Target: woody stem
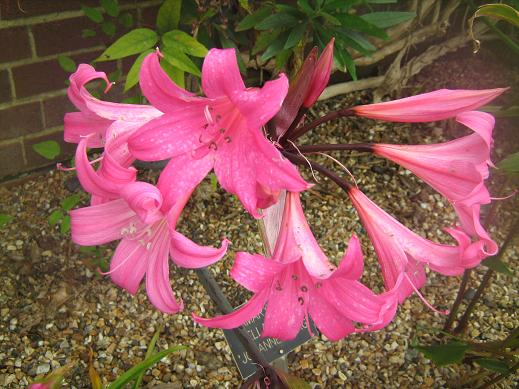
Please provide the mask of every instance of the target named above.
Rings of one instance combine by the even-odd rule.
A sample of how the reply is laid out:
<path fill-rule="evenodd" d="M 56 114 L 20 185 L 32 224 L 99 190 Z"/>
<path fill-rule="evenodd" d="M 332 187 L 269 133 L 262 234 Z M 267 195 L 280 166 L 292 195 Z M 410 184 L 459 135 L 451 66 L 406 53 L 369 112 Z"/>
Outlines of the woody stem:
<path fill-rule="evenodd" d="M 326 151 L 350 151 L 373 152 L 373 145 L 368 143 L 359 143 L 355 144 L 322 144 L 308 145 L 298 146 L 299 151 L 302 153 L 325 152 Z"/>
<path fill-rule="evenodd" d="M 309 123 L 300 127 L 296 128 L 290 136 L 290 140 L 294 140 L 305 134 L 305 133 L 318 126 L 328 121 L 334 120 L 341 117 L 352 116 L 354 112 L 349 108 L 344 108 L 337 111 L 331 112 L 326 115 L 316 119 Z"/>

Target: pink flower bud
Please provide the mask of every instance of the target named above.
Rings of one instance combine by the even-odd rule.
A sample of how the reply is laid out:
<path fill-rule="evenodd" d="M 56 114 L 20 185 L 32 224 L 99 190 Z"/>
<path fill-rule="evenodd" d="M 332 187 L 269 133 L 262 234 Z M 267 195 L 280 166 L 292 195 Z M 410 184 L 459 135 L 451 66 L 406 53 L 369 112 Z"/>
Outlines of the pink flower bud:
<path fill-rule="evenodd" d="M 308 108 L 312 106 L 318 98 L 328 83 L 330 77 L 333 59 L 334 38 L 332 38 L 327 45 L 321 54 L 318 60 L 313 76 L 310 87 L 303 103 L 304 107 Z"/>

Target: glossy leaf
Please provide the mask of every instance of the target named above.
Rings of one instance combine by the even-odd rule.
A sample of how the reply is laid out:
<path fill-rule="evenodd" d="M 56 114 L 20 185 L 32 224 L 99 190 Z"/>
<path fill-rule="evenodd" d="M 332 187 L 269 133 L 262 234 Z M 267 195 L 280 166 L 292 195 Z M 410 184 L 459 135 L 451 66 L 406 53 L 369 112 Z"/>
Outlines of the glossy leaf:
<path fill-rule="evenodd" d="M 103 21 L 101 28 L 104 33 L 108 36 L 112 36 L 115 34 L 116 30 L 116 25 L 111 21 L 105 21 L 104 23 Z"/>
<path fill-rule="evenodd" d="M 45 141 L 32 145 L 33 150 L 38 154 L 43 157 L 49 160 L 53 160 L 60 154 L 61 150 L 59 143 L 53 140 L 48 140 L 50 141 Z"/>
<path fill-rule="evenodd" d="M 504 374 L 506 374 L 510 373 L 510 369 L 506 363 L 500 360 L 496 359 L 484 358 L 479 359 L 475 360 L 476 364 L 486 369 L 496 372 Z"/>
<path fill-rule="evenodd" d="M 69 215 L 65 215 L 60 225 L 60 230 L 61 234 L 65 234 L 69 232 L 70 230 L 71 223 L 71 219 Z"/>
<path fill-rule="evenodd" d="M 441 366 L 461 362 L 465 356 L 465 352 L 471 347 L 469 345 L 459 342 L 453 342 L 448 344 L 438 345 L 433 345 L 429 346 L 417 345 L 413 347 L 421 352 L 426 358 L 432 360 L 436 365 Z"/>
<path fill-rule="evenodd" d="M 508 174 L 519 174 L 519 152 L 517 152 L 506 157 L 497 164 L 498 168 L 503 170 L 504 171 Z"/>
<path fill-rule="evenodd" d="M 155 31 L 145 28 L 138 28 L 140 29 L 135 29 L 127 33 L 118 39 L 101 54 L 95 61 L 108 61 L 122 58 L 136 54 L 138 54 L 153 47 L 158 41 L 158 36 Z"/>
<path fill-rule="evenodd" d="M 122 14 L 121 14 L 118 19 L 119 23 L 124 27 L 126 28 L 130 28 L 133 24 L 133 16 L 131 13 L 127 12 Z"/>
<path fill-rule="evenodd" d="M 367 14 L 362 15 L 361 18 L 377 27 L 382 28 L 386 28 L 394 26 L 406 21 L 413 19 L 417 15 L 413 12 L 395 11 L 390 11 L 386 12 L 375 12 Z"/>
<path fill-rule="evenodd" d="M 200 77 L 201 73 L 197 66 L 191 61 L 187 55 L 182 52 L 178 50 L 172 49 L 168 47 L 163 49 L 162 54 L 164 55 L 164 59 L 168 62 L 173 66 L 181 70 L 192 74 Z"/>
<path fill-rule="evenodd" d="M 255 55 L 260 52 L 264 50 L 276 40 L 276 38 L 280 35 L 281 31 L 282 30 L 274 30 L 272 31 L 263 31 L 259 34 L 257 38 L 254 46 L 252 50 L 252 54 Z"/>
<path fill-rule="evenodd" d="M 69 196 L 62 200 L 61 205 L 61 206 L 65 211 L 69 211 L 81 201 L 81 196 L 78 194 L 74 194 L 70 196 Z"/>
<path fill-rule="evenodd" d="M 92 21 L 96 23 L 100 23 L 104 20 L 102 13 L 98 9 L 90 7 L 84 6 L 81 7 L 81 8 L 84 14 Z"/>
<path fill-rule="evenodd" d="M 96 36 L 96 31 L 91 29 L 83 29 L 81 35 L 84 38 L 92 37 Z"/>
<path fill-rule="evenodd" d="M 288 28 L 293 26 L 297 24 L 300 19 L 293 15 L 288 13 L 276 13 L 264 19 L 264 20 L 257 24 L 255 28 L 258 30 L 266 30 L 278 28 Z"/>
<path fill-rule="evenodd" d="M 145 360 L 149 358 L 153 355 L 157 341 L 163 328 L 161 327 L 157 329 L 152 338 L 148 346 L 145 357 Z M 139 389 L 141 386 L 142 380 L 144 376 L 145 371 L 142 371 L 137 377 L 134 384 L 133 388 L 135 389 Z"/>
<path fill-rule="evenodd" d="M 289 31 L 286 31 L 276 38 L 266 49 L 260 58 L 261 58 L 262 61 L 266 61 L 271 58 L 277 55 L 283 48 L 286 41 L 288 37 Z"/>
<path fill-rule="evenodd" d="M 336 16 L 341 23 L 343 27 L 350 29 L 355 30 L 383 39 L 387 39 L 388 37 L 385 31 L 379 27 L 375 25 L 356 15 L 345 14 L 341 14 Z"/>
<path fill-rule="evenodd" d="M 13 216 L 12 216 L 5 214 L 0 214 L 0 227 L 1 227 L 9 223 L 14 219 Z"/>
<path fill-rule="evenodd" d="M 185 72 L 174 66 L 170 64 L 167 60 L 164 60 L 160 62 L 161 67 L 174 83 L 180 87 L 185 88 Z"/>
<path fill-rule="evenodd" d="M 482 261 L 481 264 L 495 271 L 496 272 L 504 274 L 511 276 L 513 275 L 512 271 L 497 257 L 491 257 Z"/>
<path fill-rule="evenodd" d="M 159 361 L 169 354 L 188 348 L 184 346 L 176 346 L 171 348 L 167 349 L 155 354 L 151 357 L 143 361 L 131 368 L 122 375 L 115 381 L 109 385 L 107 389 L 122 389 L 128 383 L 133 380 L 143 371 L 145 371 Z"/>
<path fill-rule="evenodd" d="M 182 0 L 165 0 L 159 9 L 157 16 L 156 24 L 159 32 L 164 33 L 173 29 L 177 29 L 179 24 L 181 13 L 182 4 Z"/>
<path fill-rule="evenodd" d="M 138 83 L 139 79 L 139 74 L 142 63 L 145 57 L 149 54 L 153 52 L 153 50 L 146 50 L 138 56 L 128 72 L 125 83 L 124 92 L 128 91 L 130 89 Z"/>
<path fill-rule="evenodd" d="M 289 49 L 284 49 L 278 53 L 275 58 L 276 68 L 278 69 L 282 69 L 285 65 L 289 58 L 292 53 L 293 52 Z"/>
<path fill-rule="evenodd" d="M 59 55 L 58 57 L 58 61 L 60 66 L 64 71 L 72 73 L 76 70 L 76 64 L 74 60 L 67 56 L 63 55 Z"/>
<path fill-rule="evenodd" d="M 292 48 L 298 44 L 304 36 L 305 33 L 307 29 L 307 25 L 304 23 L 300 23 L 297 25 L 291 30 L 286 42 L 283 48 L 286 49 Z"/>
<path fill-rule="evenodd" d="M 519 28 L 519 11 L 508 5 L 504 4 L 486 4 L 479 7 L 475 13 L 473 18 L 484 16 L 489 17 L 500 20 L 503 20 Z"/>
<path fill-rule="evenodd" d="M 179 50 L 187 54 L 197 57 L 205 57 L 208 51 L 206 47 L 194 38 L 188 34 L 182 31 L 178 30 L 174 30 L 165 34 L 162 38 L 163 44 L 169 48 Z"/>
<path fill-rule="evenodd" d="M 108 15 L 113 17 L 117 17 L 118 16 L 120 11 L 118 5 L 117 0 L 100 0 L 100 3 L 103 8 Z"/>
<path fill-rule="evenodd" d="M 244 31 L 250 29 L 254 27 L 263 20 L 270 15 L 272 9 L 268 6 L 260 8 L 251 14 L 244 17 L 236 27 L 236 31 Z"/>
<path fill-rule="evenodd" d="M 57 209 L 59 210 L 56 210 L 51 213 L 48 218 L 48 222 L 50 226 L 54 226 L 58 223 L 63 219 L 64 215 L 61 209 Z"/>
<path fill-rule="evenodd" d="M 311 16 L 315 15 L 315 11 L 310 5 L 308 0 L 298 0 L 297 3 L 297 4 L 307 15 L 311 17 Z"/>

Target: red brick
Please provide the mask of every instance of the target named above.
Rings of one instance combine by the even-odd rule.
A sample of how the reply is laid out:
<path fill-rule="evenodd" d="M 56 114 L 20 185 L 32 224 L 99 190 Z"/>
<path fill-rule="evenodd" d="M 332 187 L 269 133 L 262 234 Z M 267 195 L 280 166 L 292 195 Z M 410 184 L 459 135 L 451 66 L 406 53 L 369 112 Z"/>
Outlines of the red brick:
<path fill-rule="evenodd" d="M 9 78 L 8 70 L 3 70 L 1 71 L 0 72 L 0 103 L 3 103 L 8 102 L 12 100 L 12 93 Z"/>
<path fill-rule="evenodd" d="M 47 99 L 43 101 L 43 105 L 45 121 L 46 128 L 53 127 L 63 125 L 63 118 L 66 112 L 70 112 L 77 111 L 73 104 L 71 103 L 66 95 L 62 96 L 59 96 L 52 98 Z"/>
<path fill-rule="evenodd" d="M 0 0 L 0 16 L 2 20 L 11 19 L 32 17 L 34 16 L 50 14 L 57 14 L 60 12 L 72 10 L 79 10 L 82 4 L 90 6 L 98 6 L 100 1 L 94 0 L 69 0 L 65 1 L 47 0 Z"/>
<path fill-rule="evenodd" d="M 24 168 L 24 163 L 22 151 L 22 142 L 16 142 L 18 143 L 0 145 L 0 177 L 3 177 L 15 174 L 23 170 Z"/>
<path fill-rule="evenodd" d="M 68 19 L 34 25 L 32 29 L 35 41 L 37 55 L 42 56 L 56 54 L 63 52 L 70 51 L 96 46 L 103 43 L 99 36 L 84 38 L 81 36 L 83 28 L 93 28 L 93 23 L 85 17 L 77 17 L 79 18 Z"/>
<path fill-rule="evenodd" d="M 16 93 L 18 98 L 31 96 L 51 91 L 61 90 L 66 88 L 66 81 L 70 74 L 65 72 L 60 66 L 57 59 L 44 61 L 16 67 L 12 69 Z M 88 63 L 100 55 L 101 51 L 94 52 L 71 56 L 78 63 Z M 109 72 L 114 70 L 116 66 L 115 62 L 108 62 L 100 64 L 96 64 L 96 68 L 103 71 Z"/>
<path fill-rule="evenodd" d="M 0 121 L 1 125 L 0 130 L 0 139 L 9 139 L 37 132 L 44 128 L 41 119 L 40 102 L 33 102 L 0 110 Z"/>
<path fill-rule="evenodd" d="M 42 135 L 38 137 L 24 140 L 25 153 L 27 161 L 27 167 L 32 169 L 38 167 L 42 166 L 46 166 L 54 164 L 58 161 L 64 160 L 70 157 L 74 154 L 77 145 L 64 142 L 63 137 L 63 132 L 59 132 L 48 135 Z M 32 145 L 49 140 L 55 140 L 60 144 L 61 148 L 61 152 L 59 156 L 54 161 L 50 161 L 44 158 L 38 154 L 33 150 Z"/>
<path fill-rule="evenodd" d="M 2 47 L 0 51 L 0 63 L 10 62 L 12 61 L 19 60 L 31 57 L 31 52 L 28 33 L 26 27 L 14 27 L 8 28 L 0 29 L 0 40 Z"/>

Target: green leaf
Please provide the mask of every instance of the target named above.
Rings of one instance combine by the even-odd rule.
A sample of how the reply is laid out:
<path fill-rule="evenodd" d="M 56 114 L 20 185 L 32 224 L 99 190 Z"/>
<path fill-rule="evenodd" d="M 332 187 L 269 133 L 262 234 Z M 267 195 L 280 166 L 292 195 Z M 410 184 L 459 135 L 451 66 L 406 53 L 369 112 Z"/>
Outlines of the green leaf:
<path fill-rule="evenodd" d="M 158 41 L 158 36 L 155 31 L 145 28 L 138 28 L 140 29 L 135 29 L 127 33 L 118 39 L 101 54 L 95 61 L 99 62 L 104 61 L 109 61 L 122 58 L 136 54 L 138 54 L 153 47 Z"/>
<path fill-rule="evenodd" d="M 282 50 L 290 32 L 286 31 L 279 36 L 269 45 L 260 58 L 262 61 L 266 61 L 271 58 L 275 56 Z"/>
<path fill-rule="evenodd" d="M 454 342 L 446 344 L 426 346 L 420 345 L 412 346 L 416 349 L 422 353 L 426 358 L 431 360 L 438 366 L 442 366 L 455 363 L 458 363 L 462 361 L 465 355 L 465 353 L 470 347 L 469 345 L 459 342 Z"/>
<path fill-rule="evenodd" d="M 253 13 L 244 17 L 236 27 L 236 31 L 244 31 L 252 28 L 269 16 L 272 10 L 271 6 L 263 6 Z"/>
<path fill-rule="evenodd" d="M 104 23 L 103 21 L 101 28 L 104 33 L 108 36 L 112 36 L 115 34 L 116 30 L 116 25 L 111 21 L 105 21 Z"/>
<path fill-rule="evenodd" d="M 346 14 L 342 14 L 340 15 L 336 15 L 337 19 L 340 21 L 342 26 L 346 28 L 355 30 L 383 39 L 387 39 L 388 37 L 385 31 L 375 25 L 356 15 Z"/>
<path fill-rule="evenodd" d="M 342 50 L 336 50 L 334 54 L 334 61 L 339 69 L 344 72 L 348 72 L 353 80 L 357 80 L 356 67 L 352 57 L 349 53 L 346 48 L 343 47 Z"/>
<path fill-rule="evenodd" d="M 239 2 L 240 6 L 248 12 L 250 13 L 250 7 L 248 3 L 248 0 L 239 0 Z"/>
<path fill-rule="evenodd" d="M 100 23 L 103 21 L 103 17 L 102 13 L 98 9 L 90 7 L 84 6 L 81 7 L 81 8 L 84 14 L 92 21 L 96 23 Z"/>
<path fill-rule="evenodd" d="M 60 66 L 64 71 L 72 73 L 76 70 L 76 64 L 74 60 L 67 56 L 63 55 L 59 55 L 58 57 L 58 61 Z"/>
<path fill-rule="evenodd" d="M 475 360 L 476 364 L 486 369 L 496 372 L 504 374 L 506 374 L 510 373 L 510 369 L 506 363 L 500 360 L 496 359 L 484 358 L 479 359 Z"/>
<path fill-rule="evenodd" d="M 62 200 L 61 205 L 61 206 L 65 211 L 69 211 L 81 201 L 81 196 L 78 194 L 74 194 L 70 196 L 69 196 Z"/>
<path fill-rule="evenodd" d="M 301 20 L 291 14 L 282 12 L 281 13 L 277 13 L 270 16 L 266 18 L 257 24 L 256 24 L 255 28 L 258 30 L 266 30 L 278 28 L 288 28 L 294 26 Z"/>
<path fill-rule="evenodd" d="M 187 54 L 197 57 L 205 57 L 208 51 L 206 47 L 194 38 L 188 34 L 182 31 L 178 30 L 173 30 L 163 35 L 162 40 L 165 46 L 174 49 L 179 50 Z"/>
<path fill-rule="evenodd" d="M 329 25 L 340 26 L 341 24 L 341 23 L 339 19 L 332 15 L 326 12 L 322 11 L 319 14 L 319 16 L 323 17 L 327 23 L 331 24 Z"/>
<path fill-rule="evenodd" d="M 304 23 L 300 23 L 291 30 L 283 49 L 288 49 L 293 47 L 297 45 L 301 40 L 304 36 L 305 33 L 307 29 L 307 25 Z"/>
<path fill-rule="evenodd" d="M 240 70 L 240 73 L 246 77 L 247 71 L 246 66 L 239 52 L 238 48 L 235 42 L 227 37 L 221 30 L 218 30 L 218 35 L 220 39 L 221 44 L 223 48 L 234 48 L 235 50 L 237 62 Z"/>
<path fill-rule="evenodd" d="M 61 209 L 57 209 L 50 214 L 48 218 L 48 222 L 50 226 L 54 226 L 58 223 L 63 219 L 64 215 Z"/>
<path fill-rule="evenodd" d="M 159 9 L 157 16 L 156 24 L 159 32 L 162 33 L 178 28 L 179 23 L 181 14 L 182 0 L 165 0 L 161 7 Z"/>
<path fill-rule="evenodd" d="M 172 65 L 166 60 L 160 62 L 161 67 L 175 84 L 182 88 L 185 88 L 185 72 L 178 68 Z"/>
<path fill-rule="evenodd" d="M 121 78 L 122 74 L 122 73 L 121 69 L 117 69 L 107 75 L 110 82 L 116 82 Z"/>
<path fill-rule="evenodd" d="M 252 54 L 255 55 L 260 52 L 264 50 L 276 40 L 276 38 L 280 35 L 281 31 L 282 30 L 275 30 L 271 31 L 263 31 L 257 36 L 255 44 L 252 50 Z"/>
<path fill-rule="evenodd" d="M 387 28 L 393 26 L 412 19 L 417 15 L 413 12 L 406 12 L 392 11 L 390 12 L 375 12 L 367 14 L 360 16 L 364 20 L 380 28 Z"/>
<path fill-rule="evenodd" d="M 96 36 L 96 31 L 91 29 L 83 29 L 82 32 L 82 37 L 85 38 L 92 37 Z"/>
<path fill-rule="evenodd" d="M 353 31 L 349 31 L 345 29 L 336 30 L 340 33 L 340 38 L 347 46 L 352 48 L 364 54 L 368 54 L 376 50 L 376 47 L 362 35 Z"/>
<path fill-rule="evenodd" d="M 15 217 L 5 214 L 0 214 L 0 227 L 1 227 L 11 222 L 14 218 Z"/>
<path fill-rule="evenodd" d="M 392 4 L 397 3 L 398 0 L 367 0 L 368 3 L 377 4 Z"/>
<path fill-rule="evenodd" d="M 163 329 L 163 327 L 162 326 L 157 329 L 152 338 L 148 346 L 145 358 L 146 359 L 150 358 L 153 354 L 156 344 L 157 341 Z M 141 386 L 142 381 L 145 371 L 142 371 L 138 376 L 136 380 L 135 381 L 133 388 L 135 389 L 139 389 Z"/>
<path fill-rule="evenodd" d="M 511 270 L 506 266 L 504 262 L 502 262 L 500 258 L 496 256 L 485 259 L 481 263 L 481 264 L 499 273 L 500 273 L 508 275 L 513 276 L 513 274 Z"/>
<path fill-rule="evenodd" d="M 519 11 L 508 5 L 504 4 L 487 4 L 479 7 L 473 16 L 472 19 L 483 16 L 491 17 L 499 20 L 503 20 L 519 28 Z"/>
<path fill-rule="evenodd" d="M 50 141 L 45 141 L 32 145 L 33 150 L 38 154 L 47 159 L 52 160 L 56 158 L 60 154 L 61 150 L 59 143 L 53 140 L 48 140 Z"/>
<path fill-rule="evenodd" d="M 126 28 L 130 28 L 133 24 L 133 15 L 130 13 L 126 12 L 126 13 L 121 14 L 118 19 L 119 23 L 124 27 Z"/>
<path fill-rule="evenodd" d="M 508 174 L 518 174 L 519 172 L 519 152 L 517 152 L 506 157 L 497 164 L 498 168 L 503 170 L 504 171 Z"/>
<path fill-rule="evenodd" d="M 215 191 L 217 190 L 218 182 L 216 175 L 214 173 L 210 173 L 209 175 L 210 179 L 210 182 L 213 189 Z"/>
<path fill-rule="evenodd" d="M 141 96 L 140 95 L 136 95 L 134 96 L 127 97 L 123 99 L 122 98 L 122 103 L 131 104 L 142 104 Z"/>
<path fill-rule="evenodd" d="M 308 1 L 309 0 L 298 0 L 297 3 L 297 4 L 307 15 L 311 17 L 314 15 L 315 15 L 315 11 L 310 5 Z"/>
<path fill-rule="evenodd" d="M 103 8 L 109 16 L 116 17 L 118 16 L 120 11 L 118 5 L 117 0 L 100 0 L 100 3 Z"/>
<path fill-rule="evenodd" d="M 79 249 L 80 252 L 85 253 L 91 253 L 96 251 L 96 246 L 81 246 Z"/>
<path fill-rule="evenodd" d="M 162 54 L 164 55 L 164 59 L 168 62 L 173 66 L 179 69 L 197 76 L 200 77 L 201 73 L 197 66 L 191 61 L 187 55 L 180 51 L 167 47 L 162 50 Z"/>
<path fill-rule="evenodd" d="M 60 232 L 63 234 L 65 234 L 69 232 L 70 231 L 71 219 L 69 215 L 65 215 L 60 225 Z"/>
<path fill-rule="evenodd" d="M 167 349 L 155 354 L 151 357 L 143 361 L 131 368 L 123 374 L 115 381 L 109 385 L 107 389 L 121 389 L 128 383 L 136 378 L 141 372 L 146 370 L 153 365 L 169 354 L 175 352 L 188 348 L 184 346 L 176 346 L 171 348 Z"/>
<path fill-rule="evenodd" d="M 149 54 L 153 52 L 153 50 L 146 50 L 138 56 L 128 72 L 125 83 L 124 92 L 128 91 L 130 89 L 138 83 L 139 79 L 139 74 L 142 63 L 145 57 Z"/>
<path fill-rule="evenodd" d="M 276 68 L 282 70 L 289 58 L 292 54 L 292 50 L 288 49 L 284 49 L 277 54 L 275 60 Z"/>
<path fill-rule="evenodd" d="M 278 376 L 288 389 L 311 389 L 312 387 L 309 383 L 300 378 L 293 375 L 287 373 L 279 369 L 275 369 Z"/>

